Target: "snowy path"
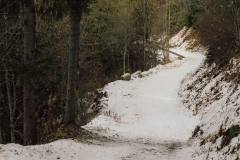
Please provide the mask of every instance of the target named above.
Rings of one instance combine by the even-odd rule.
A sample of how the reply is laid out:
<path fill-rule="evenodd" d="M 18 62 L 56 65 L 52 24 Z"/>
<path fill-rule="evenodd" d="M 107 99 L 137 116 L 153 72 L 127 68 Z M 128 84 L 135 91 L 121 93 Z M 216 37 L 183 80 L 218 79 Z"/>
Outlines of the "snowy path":
<path fill-rule="evenodd" d="M 18 146 L 16 151 L 18 155 L 7 151 L 17 145 L 10 144 L 0 147 L 0 159 L 6 156 L 6 159 L 73 159 L 90 160 L 123 160 L 127 159 L 138 160 L 144 159 L 149 160 L 186 160 L 191 159 L 191 155 L 190 148 L 187 147 L 187 141 L 191 134 L 194 128 L 198 123 L 198 117 L 193 117 L 189 111 L 183 108 L 179 107 L 178 96 L 177 94 L 181 81 L 188 72 L 192 71 L 198 67 L 204 56 L 197 53 L 190 53 L 177 49 L 173 49 L 174 52 L 184 55 L 186 58 L 183 60 L 174 62 L 165 66 L 159 66 L 151 70 L 153 73 L 146 77 L 133 79 L 131 82 L 121 81 L 111 82 L 106 88 L 109 94 L 109 98 L 108 107 L 104 109 L 102 115 L 94 119 L 92 122 L 85 126 L 86 129 L 94 131 L 103 136 L 108 137 L 111 141 L 104 142 L 96 140 L 91 140 L 88 144 L 84 144 L 71 140 L 62 140 L 45 145 L 29 147 Z"/>
<path fill-rule="evenodd" d="M 127 159 L 148 159 L 181 159 L 172 153 L 170 155 L 169 152 L 173 152 L 175 147 L 185 145 L 191 134 L 194 128 L 198 123 L 198 117 L 192 117 L 191 115 L 186 109 L 179 107 L 178 96 L 178 91 L 181 81 L 188 72 L 192 71 L 198 67 L 203 57 L 203 55 L 195 53 L 189 53 L 185 51 L 177 50 L 173 50 L 187 57 L 184 61 L 176 61 L 163 67 L 163 65 L 152 70 L 153 74 L 143 78 L 138 78 L 129 82 L 123 81 L 117 81 L 109 84 L 106 89 L 109 93 L 109 106 L 106 110 L 106 114 L 110 112 L 113 116 L 109 116 L 109 114 L 101 115 L 90 124 L 86 126 L 87 129 L 96 130 L 101 130 L 101 135 L 109 136 L 110 135 L 119 141 L 124 141 L 121 147 L 126 148 L 130 147 L 129 150 L 133 150 L 131 156 L 127 155 L 123 156 Z M 186 156 L 191 156 L 191 152 L 190 155 L 181 155 L 182 159 L 186 159 Z M 145 151 L 146 147 L 149 152 Z"/>

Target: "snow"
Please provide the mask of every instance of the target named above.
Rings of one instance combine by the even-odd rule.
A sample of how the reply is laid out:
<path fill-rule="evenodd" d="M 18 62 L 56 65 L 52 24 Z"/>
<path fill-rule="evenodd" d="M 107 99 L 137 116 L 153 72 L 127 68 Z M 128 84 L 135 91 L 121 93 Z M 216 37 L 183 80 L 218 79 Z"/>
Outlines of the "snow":
<path fill-rule="evenodd" d="M 183 107 L 179 107 L 178 91 L 182 78 L 189 72 L 195 70 L 203 59 L 203 55 L 198 53 L 193 53 L 187 52 L 181 49 L 172 49 L 172 50 L 185 56 L 185 60 L 178 60 L 164 66 L 160 65 L 146 72 L 146 76 L 141 78 L 134 77 L 129 81 L 123 81 L 121 80 L 113 82 L 107 85 L 104 90 L 108 92 L 108 106 L 103 109 L 100 115 L 83 128 L 97 133 L 102 136 L 108 137 L 110 140 L 105 142 L 96 140 L 90 140 L 84 144 L 77 141 L 68 139 L 58 141 L 43 145 L 29 146 L 23 146 L 15 144 L 0 145 L 0 159 L 8 160 L 23 159 L 82 159 L 86 160 L 99 159 L 99 160 L 126 159 L 191 159 L 192 151 L 190 147 L 188 147 L 189 139 L 195 126 L 199 123 L 199 116 L 194 117 L 190 112 Z"/>
<path fill-rule="evenodd" d="M 178 46 L 178 47 L 182 45 L 183 43 L 184 45 L 184 39 L 191 33 L 192 29 L 188 30 L 188 29 L 187 27 L 183 27 L 183 29 L 174 36 L 171 38 L 169 42 L 171 46 Z"/>
<path fill-rule="evenodd" d="M 203 46 L 200 44 L 199 44 L 198 40 L 194 34 L 196 34 L 192 27 L 191 28 L 183 27 L 183 29 L 171 38 L 169 42 L 170 46 L 175 47 L 176 49 L 176 47 L 184 49 L 187 49 L 188 51 L 199 52 L 203 53 L 206 52 L 207 48 L 208 47 Z"/>
<path fill-rule="evenodd" d="M 108 104 L 102 110 L 100 115 L 87 124 L 84 128 L 107 138 L 108 140 L 89 139 L 87 142 L 80 142 L 76 140 L 66 139 L 59 140 L 45 145 L 27 146 L 23 146 L 16 144 L 0 144 L 0 160 L 39 159 L 49 160 L 56 159 L 61 159 L 76 160 L 74 159 L 91 160 L 95 159 L 102 160 L 123 160 L 127 159 L 138 160 L 185 160 L 192 159 L 192 155 L 196 151 L 190 147 L 191 142 L 190 138 L 194 129 L 200 122 L 200 116 L 193 116 L 192 111 L 187 109 L 183 106 L 180 106 L 180 100 L 178 94 L 179 88 L 182 84 L 186 75 L 190 72 L 195 71 L 204 58 L 203 54 L 196 52 L 188 52 L 181 48 L 172 48 L 171 50 L 186 57 L 182 61 L 175 58 L 173 62 L 166 65 L 159 65 L 145 72 L 139 72 L 132 75 L 130 81 L 124 81 L 120 80 L 107 84 L 104 89 L 108 94 Z M 179 43 L 177 38 L 175 38 L 176 45 Z"/>
<path fill-rule="evenodd" d="M 182 98 L 182 106 L 189 107 L 197 114 L 201 117 L 199 125 L 201 130 L 202 130 L 203 134 L 197 136 L 192 144 L 192 148 L 194 148 L 194 152 L 193 157 L 194 160 L 211 159 L 217 160 L 220 159 L 239 159 L 240 155 L 240 135 L 238 134 L 234 137 L 230 137 L 230 134 L 226 132 L 234 125 L 240 125 L 239 111 L 240 97 L 239 83 L 234 82 L 234 78 L 237 79 L 236 73 L 239 74 L 239 60 L 233 59 L 228 63 L 230 68 L 225 71 L 221 71 L 215 63 L 208 67 L 208 64 L 202 64 L 198 70 L 188 75 L 183 83 L 179 93 Z M 227 138 L 229 140 L 229 144 L 223 140 Z M 228 76 L 233 76 L 233 78 L 228 81 Z M 193 86 L 189 88 L 190 84 Z"/>

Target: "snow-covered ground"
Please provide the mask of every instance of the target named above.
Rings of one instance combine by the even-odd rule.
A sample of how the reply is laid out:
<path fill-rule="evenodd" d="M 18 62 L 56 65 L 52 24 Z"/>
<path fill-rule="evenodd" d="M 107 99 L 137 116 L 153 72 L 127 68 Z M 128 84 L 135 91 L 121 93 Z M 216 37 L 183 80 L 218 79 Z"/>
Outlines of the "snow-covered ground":
<path fill-rule="evenodd" d="M 191 149 L 188 145 L 188 140 L 199 121 L 197 116 L 192 116 L 192 113 L 183 107 L 179 107 L 179 103 L 178 92 L 181 81 L 187 73 L 194 70 L 198 67 L 204 56 L 198 53 L 187 52 L 181 49 L 171 49 L 174 51 L 187 57 L 182 60 L 175 61 L 164 66 L 160 65 L 146 72 L 144 77 L 140 78 L 134 78 L 129 81 L 116 81 L 107 85 L 105 89 L 108 93 L 108 106 L 102 110 L 101 114 L 83 128 L 95 132 L 110 139 L 105 141 L 90 140 L 86 143 L 81 143 L 74 140 L 59 140 L 45 145 L 29 146 L 23 146 L 15 144 L 0 145 L 0 159 L 8 160 L 21 159 L 71 159 L 92 160 L 96 159 L 101 160 L 145 159 L 152 160 L 157 159 L 168 160 L 184 160 L 191 159 L 192 154 Z"/>
<path fill-rule="evenodd" d="M 16 144 L 10 144 L 4 145 L 0 144 L 0 160 L 28 160 L 32 159 L 39 160 L 39 159 L 46 160 L 58 159 L 71 160 L 123 160 L 127 159 L 138 160 L 191 160 L 196 150 L 191 147 L 192 142 L 189 140 L 195 127 L 199 124 L 199 116 L 193 116 L 191 111 L 180 105 L 180 100 L 178 96 L 179 86 L 183 83 L 182 79 L 190 72 L 195 71 L 204 57 L 203 54 L 195 52 L 188 52 L 180 48 L 185 48 L 184 34 L 189 34 L 185 28 L 171 39 L 172 46 L 179 47 L 171 50 L 186 57 L 182 60 L 177 60 L 177 57 L 171 56 L 173 62 L 166 65 L 159 65 L 147 71 L 141 73 L 141 78 L 138 78 L 137 74 L 133 75 L 131 81 L 123 81 L 121 80 L 110 83 L 103 89 L 108 92 L 107 106 L 102 109 L 101 114 L 83 128 L 97 133 L 104 138 L 100 139 L 91 139 L 84 143 L 76 140 L 65 139 L 56 141 L 45 145 L 27 146 L 23 146 Z"/>
<path fill-rule="evenodd" d="M 160 65 L 148 71 L 147 77 L 133 79 L 132 81 L 118 81 L 108 84 L 105 89 L 109 95 L 109 106 L 103 110 L 101 115 L 86 126 L 84 128 L 94 131 L 99 132 L 99 134 L 113 138 L 119 143 L 122 148 L 130 147 L 132 151 L 130 155 L 125 155 L 125 158 L 140 159 L 144 159 L 149 153 L 149 159 L 182 159 L 186 159 L 186 156 L 191 159 L 191 153 L 187 154 L 179 154 L 176 157 L 174 148 L 183 147 L 191 135 L 194 128 L 198 123 L 198 117 L 194 117 L 184 108 L 179 108 L 178 93 L 179 86 L 183 77 L 189 72 L 197 68 L 203 58 L 203 54 L 191 53 L 178 49 L 174 49 L 172 50 L 187 57 L 187 58 L 181 61 L 176 61 L 165 66 Z M 149 148 L 151 150 L 146 154 L 145 148 Z M 119 157 L 115 159 L 121 159 Z"/>
<path fill-rule="evenodd" d="M 210 66 L 203 63 L 197 71 L 187 75 L 183 81 L 179 94 L 182 98 L 182 105 L 192 110 L 194 114 L 200 115 L 200 123 L 198 124 L 199 128 L 196 133 L 194 142 L 192 146 L 194 149 L 193 159 L 196 160 L 210 159 L 217 160 L 238 160 L 240 157 L 240 127 L 239 129 L 240 121 L 240 106 L 239 108 L 240 100 L 239 78 L 240 68 L 240 58 L 234 58 L 230 61 L 227 69 L 221 68 L 214 63 Z"/>

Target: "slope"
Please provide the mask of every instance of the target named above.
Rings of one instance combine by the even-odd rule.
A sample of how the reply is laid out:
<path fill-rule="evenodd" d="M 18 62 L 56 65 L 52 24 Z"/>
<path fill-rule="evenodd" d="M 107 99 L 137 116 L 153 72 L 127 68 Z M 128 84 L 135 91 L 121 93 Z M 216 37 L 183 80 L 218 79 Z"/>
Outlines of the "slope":
<path fill-rule="evenodd" d="M 102 141 L 95 139 L 84 143 L 80 143 L 75 140 L 60 140 L 49 144 L 36 146 L 28 146 L 26 147 L 14 144 L 0 145 L 0 159 L 105 159 L 184 159 L 188 158 L 192 155 L 188 150 L 183 152 L 188 154 L 178 154 L 185 145 L 193 129 L 198 123 L 198 117 L 192 117 L 190 113 L 183 108 L 179 108 L 178 101 L 178 89 L 182 78 L 189 72 L 195 69 L 200 63 L 203 56 L 197 53 L 191 53 L 180 50 L 173 50 L 176 52 L 180 52 L 187 58 L 181 61 L 176 61 L 165 66 L 160 65 L 155 68 L 148 71 L 148 76 L 141 78 L 136 78 L 130 81 L 118 81 L 110 83 L 105 88 L 109 95 L 108 107 L 104 108 L 101 114 L 84 128 L 97 132 L 108 139 Z"/>
<path fill-rule="evenodd" d="M 88 160 L 97 159 L 101 160 L 136 159 L 140 160 L 143 159 L 181 160 L 192 159 L 192 151 L 189 145 L 189 139 L 195 127 L 199 122 L 198 116 L 192 116 L 191 112 L 183 107 L 179 106 L 180 102 L 178 95 L 179 86 L 187 73 L 195 70 L 199 65 L 204 57 L 202 54 L 195 52 L 188 52 L 180 48 L 171 50 L 186 57 L 182 60 L 178 60 L 163 66 L 161 65 L 142 73 L 142 78 L 133 78 L 129 81 L 123 81 L 121 80 L 110 83 L 105 88 L 108 94 L 108 98 L 102 100 L 108 104 L 103 108 L 99 116 L 89 123 L 84 128 L 100 135 L 83 143 L 75 139 L 71 139 L 59 140 L 45 145 L 27 146 L 23 146 L 15 144 L 0 145 L 0 159 L 62 159 L 79 159 Z"/>
<path fill-rule="evenodd" d="M 239 84 L 240 80 L 239 76 L 240 66 L 240 61 L 239 56 L 235 58 L 231 59 L 228 65 L 224 67 L 214 64 L 210 65 L 206 63 L 202 64 L 199 69 L 184 78 L 180 91 L 180 95 L 182 98 L 182 105 L 192 110 L 195 115 L 199 115 L 201 118 L 197 129 L 194 135 L 195 141 L 193 147 L 195 148 L 194 159 L 198 160 L 207 159 L 229 159 L 236 160 L 240 158 L 240 127 L 239 129 L 240 121 L 239 115 L 240 115 L 240 96 Z"/>

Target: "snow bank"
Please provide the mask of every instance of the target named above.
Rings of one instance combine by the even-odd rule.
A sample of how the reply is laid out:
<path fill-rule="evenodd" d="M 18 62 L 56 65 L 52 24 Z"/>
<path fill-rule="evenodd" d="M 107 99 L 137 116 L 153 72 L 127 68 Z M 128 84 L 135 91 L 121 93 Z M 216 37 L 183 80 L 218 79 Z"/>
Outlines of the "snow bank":
<path fill-rule="evenodd" d="M 43 145 L 29 146 L 23 146 L 15 144 L 0 145 L 0 159 L 7 160 L 29 159 L 33 160 L 44 159 L 69 159 L 73 160 L 77 159 L 90 160 L 96 159 L 101 160 L 115 160 L 134 159 L 143 160 L 147 159 L 154 160 L 154 159 L 185 160 L 192 159 L 192 149 L 188 147 L 190 141 L 188 140 L 191 135 L 194 128 L 199 122 L 199 116 L 192 116 L 190 112 L 183 107 L 179 107 L 178 90 L 180 82 L 184 85 L 190 78 L 197 79 L 193 76 L 183 81 L 181 81 L 185 74 L 196 69 L 203 58 L 203 54 L 188 52 L 180 48 L 175 48 L 170 50 L 185 56 L 184 60 L 175 61 L 166 65 L 159 65 L 145 72 L 138 71 L 131 76 L 132 80 L 128 81 L 119 80 L 108 84 L 101 93 L 107 92 L 109 97 L 101 99 L 97 96 L 96 99 L 98 103 L 107 103 L 102 108 L 99 115 L 86 125 L 84 128 L 101 136 L 98 137 L 105 137 L 104 141 L 100 139 L 91 139 L 84 143 L 77 140 L 64 139 Z M 188 95 L 188 90 L 183 90 L 183 96 Z M 233 142 L 238 141 L 234 137 Z M 210 146 L 207 142 L 204 146 Z M 178 41 L 180 36 L 174 40 Z M 191 96 L 189 100 L 194 100 Z M 93 106 L 89 109 L 95 109 Z M 210 84 L 206 91 L 210 88 Z M 184 105 L 188 104 L 187 101 Z M 206 155 L 202 154 L 202 157 Z"/>
<path fill-rule="evenodd" d="M 169 42 L 172 47 L 179 47 L 183 44 L 186 37 L 190 34 L 192 29 L 191 30 L 186 27 L 183 28 L 183 29 L 174 36 L 171 38 Z"/>
<path fill-rule="evenodd" d="M 176 47 L 185 49 L 186 50 L 194 52 L 200 52 L 205 53 L 206 49 L 207 48 L 203 46 L 198 42 L 198 38 L 196 32 L 191 28 L 184 27 L 183 29 L 171 38 L 169 42 L 171 47 L 176 48 Z"/>
<path fill-rule="evenodd" d="M 240 158 L 240 137 L 239 135 L 240 131 L 239 127 L 240 123 L 240 84 L 239 86 L 240 60 L 238 59 L 232 59 L 229 64 L 228 68 L 224 68 L 227 70 L 225 71 L 222 69 L 221 71 L 215 63 L 210 66 L 206 64 L 202 64 L 200 68 L 197 71 L 190 74 L 182 81 L 182 86 L 180 90 L 179 89 L 179 94 L 182 98 L 182 105 L 192 110 L 195 115 L 200 115 L 201 121 L 196 130 L 194 137 L 195 141 L 193 145 L 195 148 L 195 153 L 194 155 L 196 160 L 209 159 L 231 159 L 235 160 Z"/>

